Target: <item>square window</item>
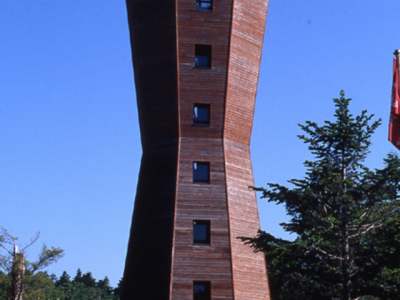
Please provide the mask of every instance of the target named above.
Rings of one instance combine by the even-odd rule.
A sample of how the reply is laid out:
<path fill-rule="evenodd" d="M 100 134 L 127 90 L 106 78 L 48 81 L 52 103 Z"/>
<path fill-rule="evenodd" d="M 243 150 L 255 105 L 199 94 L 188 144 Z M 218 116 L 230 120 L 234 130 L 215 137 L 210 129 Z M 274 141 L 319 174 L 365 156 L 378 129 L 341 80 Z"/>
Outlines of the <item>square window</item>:
<path fill-rule="evenodd" d="M 195 45 L 195 67 L 198 68 L 211 68 L 211 45 Z"/>
<path fill-rule="evenodd" d="M 209 125 L 210 123 L 210 105 L 208 104 L 194 104 L 193 119 L 193 124 L 196 125 Z"/>
<path fill-rule="evenodd" d="M 193 284 L 193 300 L 211 300 L 211 285 L 210 281 L 194 281 Z"/>
<path fill-rule="evenodd" d="M 196 9 L 198 10 L 207 11 L 211 11 L 212 9 L 212 0 L 196 0 Z"/>
<path fill-rule="evenodd" d="M 208 220 L 194 220 L 193 223 L 193 244 L 210 244 L 210 221 Z"/>
<path fill-rule="evenodd" d="M 209 177 L 209 163 L 207 162 L 193 162 L 193 182 L 196 183 L 208 183 L 210 182 Z"/>

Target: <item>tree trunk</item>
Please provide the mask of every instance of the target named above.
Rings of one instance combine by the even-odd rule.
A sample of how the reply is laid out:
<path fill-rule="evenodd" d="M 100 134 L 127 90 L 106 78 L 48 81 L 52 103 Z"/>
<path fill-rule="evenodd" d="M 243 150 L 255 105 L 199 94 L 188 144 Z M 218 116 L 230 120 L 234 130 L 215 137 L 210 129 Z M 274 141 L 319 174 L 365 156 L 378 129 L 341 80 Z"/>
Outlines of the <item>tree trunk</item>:
<path fill-rule="evenodd" d="M 342 208 L 342 239 L 343 237 L 342 246 L 342 280 L 343 289 L 342 292 L 342 300 L 351 300 L 350 289 L 351 284 L 350 277 L 350 260 L 349 241 L 348 222 L 349 224 L 348 218 L 349 202 L 347 197 L 347 188 L 346 183 L 343 183 Z M 342 180 L 346 180 L 346 171 L 347 167 L 345 164 L 345 159 L 344 155 L 345 151 L 345 146 L 343 147 L 342 162 Z"/>
<path fill-rule="evenodd" d="M 12 281 L 13 296 L 13 300 L 22 300 L 23 298 L 23 278 L 25 274 L 25 260 L 24 253 L 18 253 L 17 247 L 15 247 L 14 250 L 14 259 L 12 269 L 12 277 L 13 283 Z"/>
<path fill-rule="evenodd" d="M 343 287 L 342 300 L 351 300 L 350 289 L 351 282 L 350 279 L 350 257 L 349 248 L 348 229 L 348 225 L 344 223 L 343 230 L 343 254 L 342 269 Z"/>

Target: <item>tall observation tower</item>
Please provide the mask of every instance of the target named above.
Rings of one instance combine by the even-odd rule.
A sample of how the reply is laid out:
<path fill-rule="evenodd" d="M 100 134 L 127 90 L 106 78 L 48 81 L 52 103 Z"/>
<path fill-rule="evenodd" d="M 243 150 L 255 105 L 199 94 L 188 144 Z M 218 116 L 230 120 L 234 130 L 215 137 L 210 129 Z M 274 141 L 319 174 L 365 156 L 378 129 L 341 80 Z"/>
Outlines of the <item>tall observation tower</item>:
<path fill-rule="evenodd" d="M 133 62 L 143 151 L 124 276 L 123 300 L 138 300 L 219 299 L 252 300 L 269 299 L 269 291 L 264 257 L 262 253 L 256 254 L 239 240 L 237 236 L 254 236 L 260 227 L 255 193 L 247 187 L 254 184 L 249 148 L 264 32 L 269 0 L 127 0 Z"/>

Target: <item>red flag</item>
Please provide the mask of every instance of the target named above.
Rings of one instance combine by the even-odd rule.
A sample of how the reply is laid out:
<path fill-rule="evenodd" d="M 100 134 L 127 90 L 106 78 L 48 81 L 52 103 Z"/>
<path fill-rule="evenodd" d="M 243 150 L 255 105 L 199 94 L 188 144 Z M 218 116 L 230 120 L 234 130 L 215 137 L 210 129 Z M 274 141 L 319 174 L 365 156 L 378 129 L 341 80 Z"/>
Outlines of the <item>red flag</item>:
<path fill-rule="evenodd" d="M 397 61 L 397 57 L 394 58 L 393 67 L 393 75 L 392 94 L 391 113 L 391 115 L 399 115 L 400 113 L 399 106 L 400 102 L 399 97 L 399 73 Z"/>
<path fill-rule="evenodd" d="M 389 140 L 394 146 L 400 150 L 400 109 L 399 86 L 399 73 L 397 61 L 397 54 L 394 59 L 393 70 L 393 79 L 392 92 L 391 111 L 390 115 L 389 134 Z"/>
<path fill-rule="evenodd" d="M 390 118 L 389 131 L 389 140 L 394 146 L 400 150 L 400 120 L 399 116 L 393 116 L 393 114 Z"/>

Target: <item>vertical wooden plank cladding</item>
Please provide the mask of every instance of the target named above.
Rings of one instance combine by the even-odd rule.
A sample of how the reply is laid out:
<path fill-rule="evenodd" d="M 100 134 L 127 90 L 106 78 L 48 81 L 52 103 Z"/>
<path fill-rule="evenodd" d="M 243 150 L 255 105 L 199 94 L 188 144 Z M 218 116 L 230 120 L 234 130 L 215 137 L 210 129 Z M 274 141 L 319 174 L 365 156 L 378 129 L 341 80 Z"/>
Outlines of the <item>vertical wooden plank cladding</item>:
<path fill-rule="evenodd" d="M 234 4 L 230 42 L 230 49 L 229 68 L 225 109 L 224 144 L 225 166 L 229 215 L 232 267 L 235 300 L 262 299 L 270 299 L 269 290 L 264 258 L 262 253 L 254 254 L 251 249 L 235 238 L 239 236 L 253 236 L 259 228 L 259 220 L 255 193 L 247 188 L 254 184 L 249 148 L 258 78 L 260 61 L 268 6 L 268 0 L 234 0 Z"/>
<path fill-rule="evenodd" d="M 124 277 L 122 300 L 165 300 L 192 299 L 192 285 L 194 280 L 211 281 L 212 299 L 227 300 L 269 299 L 265 262 L 262 254 L 256 254 L 237 240 L 237 236 L 254 234 L 259 226 L 255 194 L 246 187 L 253 184 L 249 146 L 267 4 L 258 0 L 214 0 L 212 12 L 196 11 L 196 0 L 127 0 L 128 13 L 143 152 Z M 193 245 L 193 220 L 211 220 L 211 242 L 209 246 Z M 212 67 L 208 69 L 194 69 L 194 50 L 196 44 L 212 45 Z M 211 108 L 211 121 L 208 127 L 193 126 L 193 103 L 209 103 Z M 205 161 L 210 163 L 210 184 L 193 184 L 193 161 Z"/>
<path fill-rule="evenodd" d="M 222 139 L 229 42 L 232 0 L 223 0 L 215 1 L 212 12 L 196 11 L 196 1 L 177 0 L 177 9 L 179 84 L 179 91 L 180 144 L 176 201 L 171 292 L 170 299 L 192 299 L 192 289 L 193 281 L 200 280 L 211 281 L 212 299 L 233 300 L 232 270 L 230 250 L 228 212 L 226 194 L 223 143 Z M 193 220 L 210 220 L 211 232 L 211 242 L 209 246 L 193 245 Z M 194 52 L 196 44 L 212 45 L 212 69 L 194 69 Z M 209 127 L 201 127 L 193 126 L 193 103 L 209 103 L 211 108 L 211 121 Z M 205 161 L 210 163 L 210 184 L 199 184 L 193 183 L 193 161 Z"/>
<path fill-rule="evenodd" d="M 138 183 L 124 275 L 124 288 L 120 299 L 127 300 L 137 299 L 144 300 L 169 299 L 169 288 L 171 265 L 172 243 L 176 182 L 179 133 L 178 120 L 176 39 L 175 14 L 175 0 L 126 0 L 131 38 L 132 52 L 143 153 Z"/>

